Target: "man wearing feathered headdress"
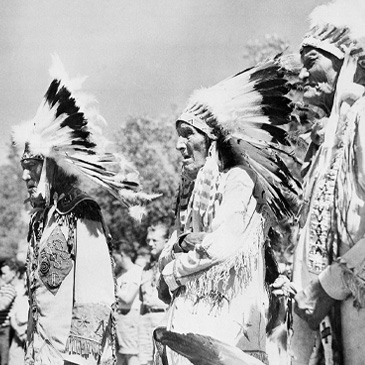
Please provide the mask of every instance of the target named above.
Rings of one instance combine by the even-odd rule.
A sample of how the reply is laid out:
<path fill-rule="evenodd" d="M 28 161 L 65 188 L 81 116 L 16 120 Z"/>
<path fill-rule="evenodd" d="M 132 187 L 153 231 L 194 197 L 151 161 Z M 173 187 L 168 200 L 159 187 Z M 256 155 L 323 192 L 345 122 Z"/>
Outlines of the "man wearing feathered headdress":
<path fill-rule="evenodd" d="M 318 122 L 323 128 L 321 133 L 313 133 L 312 151 L 317 151 L 309 159 L 305 179 L 304 201 L 301 213 L 299 235 L 294 261 L 293 281 L 301 291 L 296 297 L 296 312 L 302 319 L 294 316 L 294 335 L 292 341 L 293 364 L 340 364 L 351 365 L 364 363 L 365 355 L 364 337 L 365 309 L 365 179 L 365 100 L 364 96 L 365 74 L 364 64 L 365 8 L 363 1 L 339 0 L 316 8 L 311 15 L 312 27 L 301 44 L 301 55 L 303 66 L 300 76 L 303 83 L 303 98 L 306 103 L 322 109 L 324 117 Z"/>
<path fill-rule="evenodd" d="M 251 364 L 268 364 L 265 341 L 266 337 L 266 323 L 267 295 L 264 282 L 271 283 L 275 280 L 277 272 L 267 242 L 269 229 L 276 220 L 291 215 L 290 205 L 283 193 L 284 189 L 296 193 L 297 184 L 276 152 L 280 145 L 288 145 L 287 134 L 278 125 L 288 123 L 291 110 L 288 99 L 285 95 L 288 91 L 279 59 L 274 59 L 235 75 L 210 88 L 198 90 L 192 95 L 184 112 L 175 124 L 179 138 L 176 146 L 183 156 L 182 180 L 177 205 L 176 233 L 165 247 L 160 258 L 160 268 L 165 282 L 173 293 L 173 298 L 169 313 L 168 329 L 180 333 L 210 336 L 231 346 L 243 350 L 242 355 Z M 208 349 L 201 347 L 199 351 L 188 343 L 177 340 L 172 348 L 180 347 L 181 352 L 194 363 L 226 364 L 220 355 L 221 349 L 208 344 Z M 189 360 L 168 349 L 167 356 L 169 365 L 190 364 Z"/>
<path fill-rule="evenodd" d="M 81 80 L 69 80 L 59 60 L 56 56 L 50 73 L 53 79 L 34 118 L 13 129 L 13 142 L 24 150 L 21 159 L 23 174 L 32 208 L 28 237 L 29 245 L 27 259 L 28 289 L 30 305 L 26 358 L 26 364 L 52 364 L 56 365 L 71 364 L 114 364 L 114 335 L 113 304 L 115 300 L 114 281 L 107 228 L 103 221 L 100 208 L 96 201 L 79 188 L 79 182 L 85 177 L 99 184 L 123 203 L 129 204 L 143 200 L 145 196 L 138 192 L 137 174 L 119 157 L 104 150 L 106 145 L 96 123 L 102 119 L 93 106 L 91 98 L 79 92 Z"/>

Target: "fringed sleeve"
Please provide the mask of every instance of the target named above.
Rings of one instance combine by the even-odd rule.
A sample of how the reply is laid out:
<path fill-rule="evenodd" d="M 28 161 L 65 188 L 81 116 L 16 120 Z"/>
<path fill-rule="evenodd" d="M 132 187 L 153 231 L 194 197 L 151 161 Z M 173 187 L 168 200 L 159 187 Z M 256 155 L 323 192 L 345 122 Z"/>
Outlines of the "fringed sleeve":
<path fill-rule="evenodd" d="M 337 300 L 343 300 L 352 294 L 355 306 L 363 308 L 365 307 L 365 239 L 362 239 L 334 263 L 328 267 L 320 274 L 319 279 L 325 291 L 333 298 Z"/>
<path fill-rule="evenodd" d="M 170 290 L 175 290 L 178 286 L 183 285 L 188 281 L 190 277 L 202 273 L 214 265 L 219 264 L 236 255 L 248 242 L 244 240 L 244 233 L 257 207 L 257 201 L 254 195 L 254 191 L 255 183 L 252 176 L 245 170 L 241 168 L 234 168 L 226 174 L 226 181 L 222 180 L 223 187 L 222 192 L 222 202 L 212 223 L 212 231 L 206 235 L 201 244 L 196 245 L 195 249 L 186 253 L 182 253 L 166 265 L 162 272 L 166 282 L 169 286 Z"/>

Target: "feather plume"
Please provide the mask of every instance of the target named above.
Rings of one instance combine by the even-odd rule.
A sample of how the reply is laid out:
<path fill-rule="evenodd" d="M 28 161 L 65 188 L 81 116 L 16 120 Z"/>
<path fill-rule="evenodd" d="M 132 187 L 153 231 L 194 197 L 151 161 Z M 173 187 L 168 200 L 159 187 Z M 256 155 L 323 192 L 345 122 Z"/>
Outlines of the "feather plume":
<path fill-rule="evenodd" d="M 345 28 L 349 29 L 351 34 L 351 38 L 357 39 L 365 37 L 364 21 L 365 7 L 364 1 L 360 0 L 336 0 L 323 5 L 321 5 L 315 8 L 310 15 L 310 21 L 311 27 L 318 27 L 330 24 L 339 29 L 336 31 L 332 29 L 332 37 L 334 41 L 338 41 L 344 37 L 346 33 Z"/>
<path fill-rule="evenodd" d="M 263 365 L 264 363 L 257 359 L 249 355 L 238 348 L 208 336 L 190 333 L 184 334 L 174 332 L 166 330 L 164 327 L 159 327 L 155 329 L 153 334 L 155 341 L 162 343 L 164 345 L 168 346 L 174 351 L 185 357 L 191 362 L 196 365 Z"/>
<path fill-rule="evenodd" d="M 330 53 L 341 59 L 345 58 L 346 49 L 351 48 L 353 54 L 363 54 L 365 43 L 365 28 L 363 23 L 365 15 L 365 3 L 361 0 L 336 0 L 315 8 L 310 15 L 310 22 L 311 28 L 303 40 L 302 47 L 306 46 L 310 46 L 321 49 Z"/>
<path fill-rule="evenodd" d="M 291 206 L 286 197 L 285 190 L 297 196 L 301 188 L 299 183 L 292 175 L 279 155 L 281 152 L 288 154 L 283 147 L 291 145 L 287 132 L 280 126 L 291 122 L 291 115 L 294 106 L 287 95 L 289 89 L 288 80 L 297 70 L 297 62 L 292 62 L 291 58 L 279 55 L 273 59 L 268 60 L 254 67 L 238 73 L 232 77 L 226 79 L 212 87 L 195 91 L 190 98 L 185 113 L 193 114 L 202 119 L 211 127 L 216 135 L 222 136 L 227 140 L 233 139 L 237 141 L 234 148 L 236 154 L 241 155 L 244 162 L 256 171 L 260 182 L 266 193 L 269 206 L 279 219 L 292 215 Z"/>
<path fill-rule="evenodd" d="M 138 179 L 138 173 L 130 163 L 120 154 L 109 152 L 110 142 L 103 136 L 101 126 L 106 123 L 97 110 L 94 97 L 82 92 L 81 87 L 86 78 L 82 77 L 70 80 L 58 56 L 54 55 L 50 73 L 53 79 L 33 119 L 13 128 L 13 141 L 15 145 L 22 146 L 26 145 L 33 155 L 41 156 L 53 159 L 67 174 L 76 176 L 80 178 L 87 178 L 99 185 L 113 195 L 118 201 L 127 206 L 144 204 L 159 196 L 157 193 L 151 195 L 141 192 Z"/>

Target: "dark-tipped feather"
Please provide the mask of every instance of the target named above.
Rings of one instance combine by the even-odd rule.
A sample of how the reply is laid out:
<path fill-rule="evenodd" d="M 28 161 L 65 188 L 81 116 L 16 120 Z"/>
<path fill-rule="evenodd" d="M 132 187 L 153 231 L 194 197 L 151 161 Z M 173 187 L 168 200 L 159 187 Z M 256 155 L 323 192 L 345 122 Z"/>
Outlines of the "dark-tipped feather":
<path fill-rule="evenodd" d="M 281 54 L 272 59 L 238 73 L 209 88 L 197 90 L 192 94 L 185 112 L 193 114 L 207 123 L 214 131 L 218 139 L 222 136 L 227 140 L 232 139 L 241 140 L 240 147 L 237 153 L 245 157 L 245 161 L 257 174 L 267 197 L 268 205 L 279 219 L 292 214 L 291 206 L 284 193 L 287 188 L 293 195 L 299 195 L 300 185 L 293 177 L 279 156 L 280 152 L 289 155 L 285 148 L 292 145 L 287 132 L 279 126 L 291 123 L 294 105 L 287 95 L 290 91 L 289 80 L 293 74 L 291 58 L 286 56 L 282 61 Z"/>

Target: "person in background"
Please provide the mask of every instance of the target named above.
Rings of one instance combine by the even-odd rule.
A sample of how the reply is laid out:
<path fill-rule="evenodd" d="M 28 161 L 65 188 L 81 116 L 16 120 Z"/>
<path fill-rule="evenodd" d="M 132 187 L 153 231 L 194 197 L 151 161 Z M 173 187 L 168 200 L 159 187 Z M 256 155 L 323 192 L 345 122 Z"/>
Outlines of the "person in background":
<path fill-rule="evenodd" d="M 117 297 L 118 301 L 117 306 L 117 365 L 139 365 L 138 354 L 138 327 L 140 312 L 139 288 L 141 283 L 142 267 L 135 264 L 132 260 L 135 254 L 134 248 L 126 241 L 121 240 L 114 243 L 114 247 L 113 256 L 116 264 L 115 268 L 117 280 Z"/>
<path fill-rule="evenodd" d="M 10 322 L 13 332 L 13 336 L 11 342 L 9 353 L 9 365 L 23 365 L 24 363 L 25 352 L 27 332 L 28 318 L 29 307 L 25 272 L 21 272 L 19 278 L 19 282 L 17 291 L 17 295 L 14 302 L 11 312 L 10 317 Z"/>
<path fill-rule="evenodd" d="M 140 246 L 137 250 L 136 256 L 135 263 L 143 268 L 144 268 L 146 264 L 150 261 L 150 251 L 148 247 L 144 246 Z"/>
<path fill-rule="evenodd" d="M 147 240 L 147 244 L 150 250 L 150 260 L 143 269 L 140 290 L 140 297 L 141 303 L 139 329 L 139 359 L 141 365 L 151 365 L 153 361 L 154 348 L 152 334 L 153 336 L 153 330 L 163 322 L 168 305 L 158 298 L 158 293 L 157 286 L 159 282 L 160 276 L 158 264 L 158 260 L 167 240 L 169 233 L 169 227 L 162 223 L 148 227 Z"/>
<path fill-rule="evenodd" d="M 0 365 L 8 365 L 9 358 L 10 336 L 10 315 L 13 304 L 17 294 L 16 289 L 13 283 L 16 279 L 17 269 L 18 271 L 18 264 L 13 260 L 9 259 L 4 262 L 1 268 L 0 300 Z"/>

